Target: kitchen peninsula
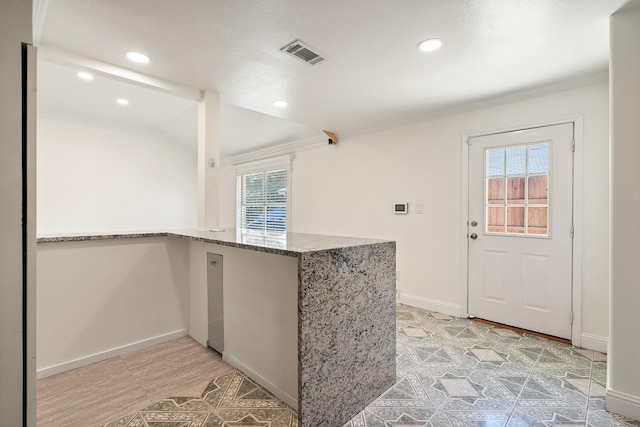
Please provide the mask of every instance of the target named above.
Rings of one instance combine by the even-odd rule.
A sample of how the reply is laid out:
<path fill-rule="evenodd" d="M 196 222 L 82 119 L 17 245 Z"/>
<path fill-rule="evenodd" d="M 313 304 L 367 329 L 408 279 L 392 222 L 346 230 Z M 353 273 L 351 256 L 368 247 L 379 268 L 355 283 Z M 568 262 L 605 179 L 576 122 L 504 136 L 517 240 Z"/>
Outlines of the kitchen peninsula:
<path fill-rule="evenodd" d="M 207 312 L 206 299 L 207 252 L 222 255 L 224 262 L 224 347 L 223 358 L 298 410 L 301 426 L 342 426 L 395 382 L 395 242 L 378 240 L 290 233 L 284 239 L 260 237 L 236 230 L 218 231 L 181 230 L 168 232 L 128 233 L 42 237 L 38 239 L 38 289 L 45 287 L 51 290 L 76 268 L 73 264 L 89 265 L 86 270 L 108 271 L 121 264 L 131 272 L 123 276 L 118 290 L 146 280 L 150 286 L 162 286 L 163 280 L 175 282 L 170 289 L 183 300 L 188 313 L 175 308 L 176 325 L 183 321 L 191 337 L 206 345 Z M 179 289 L 181 281 L 188 283 L 188 290 Z M 165 260 L 169 267 L 158 267 L 159 260 Z M 145 303 L 150 304 L 156 297 L 150 296 Z"/>

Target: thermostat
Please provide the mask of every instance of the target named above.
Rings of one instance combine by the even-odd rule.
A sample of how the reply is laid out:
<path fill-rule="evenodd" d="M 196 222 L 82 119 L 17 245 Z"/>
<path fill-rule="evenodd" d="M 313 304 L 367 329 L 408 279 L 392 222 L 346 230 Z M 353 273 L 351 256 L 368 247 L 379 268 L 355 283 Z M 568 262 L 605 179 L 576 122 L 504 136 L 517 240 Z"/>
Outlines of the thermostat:
<path fill-rule="evenodd" d="M 394 204 L 394 213 L 397 214 L 408 214 L 408 203 L 398 203 Z"/>

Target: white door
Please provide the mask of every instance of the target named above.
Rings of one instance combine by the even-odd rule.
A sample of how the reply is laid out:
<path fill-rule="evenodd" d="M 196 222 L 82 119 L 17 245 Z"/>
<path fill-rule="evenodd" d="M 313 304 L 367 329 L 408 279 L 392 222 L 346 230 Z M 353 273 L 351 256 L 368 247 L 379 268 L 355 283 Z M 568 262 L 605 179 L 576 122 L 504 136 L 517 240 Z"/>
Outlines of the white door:
<path fill-rule="evenodd" d="M 571 339 L 572 248 L 573 148 L 573 124 L 564 124 L 469 138 L 469 254 L 468 307 L 469 315 L 476 317 L 564 338 Z"/>

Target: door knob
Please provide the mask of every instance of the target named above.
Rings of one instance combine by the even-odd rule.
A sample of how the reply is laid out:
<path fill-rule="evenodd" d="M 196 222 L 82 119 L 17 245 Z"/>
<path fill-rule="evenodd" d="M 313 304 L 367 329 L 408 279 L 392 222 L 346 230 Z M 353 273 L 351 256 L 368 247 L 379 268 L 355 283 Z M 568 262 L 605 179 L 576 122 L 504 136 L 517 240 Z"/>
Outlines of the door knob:
<path fill-rule="evenodd" d="M 470 236 L 470 238 L 474 240 L 478 238 L 476 237 L 478 237 L 476 233 L 472 233 Z"/>

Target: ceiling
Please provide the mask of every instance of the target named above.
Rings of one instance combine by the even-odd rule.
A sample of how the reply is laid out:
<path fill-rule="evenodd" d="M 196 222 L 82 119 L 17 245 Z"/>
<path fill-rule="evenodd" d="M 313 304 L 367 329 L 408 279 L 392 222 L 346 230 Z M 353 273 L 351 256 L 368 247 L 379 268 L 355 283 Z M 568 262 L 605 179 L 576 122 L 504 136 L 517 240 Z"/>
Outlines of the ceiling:
<path fill-rule="evenodd" d="M 120 126 L 151 128 L 195 149 L 197 145 L 198 106 L 195 101 L 187 99 L 96 72 L 92 73 L 93 78 L 90 82 L 78 78 L 78 72 L 86 69 L 41 59 L 38 62 L 38 115 L 42 117 L 78 121 L 104 126 Z M 220 109 L 221 157 L 227 159 L 232 156 L 275 145 L 322 136 L 320 131 L 290 121 L 222 102 Z M 130 103 L 124 107 L 116 102 L 119 98 L 127 99 Z"/>
<path fill-rule="evenodd" d="M 222 105 L 222 152 L 229 156 L 269 145 L 317 136 L 322 128 L 341 135 L 360 133 L 419 120 L 432 116 L 545 88 L 558 88 L 604 76 L 608 69 L 608 17 L 627 0 L 305 0 L 252 1 L 244 0 L 34 0 L 34 39 L 38 45 L 49 46 L 198 89 L 219 92 Z M 298 38 L 327 59 L 311 66 L 280 51 L 281 47 Z M 442 49 L 429 53 L 420 52 L 415 45 L 431 36 L 443 39 Z M 130 63 L 124 55 L 128 49 L 148 53 L 152 62 L 144 65 Z M 283 99 L 289 101 L 289 108 L 277 109 L 271 102 Z M 158 105 L 152 97 L 146 105 Z"/>
<path fill-rule="evenodd" d="M 78 78 L 77 74 L 79 70 L 73 67 L 42 60 L 38 60 L 38 116 L 43 117 L 51 117 L 93 123 L 113 124 L 153 128 L 168 135 L 181 142 L 195 146 L 197 141 L 197 106 L 196 102 L 138 85 L 107 77 L 97 73 L 92 73 L 94 79 L 88 82 Z M 130 103 L 124 107 L 116 103 L 118 98 L 127 99 Z"/>

